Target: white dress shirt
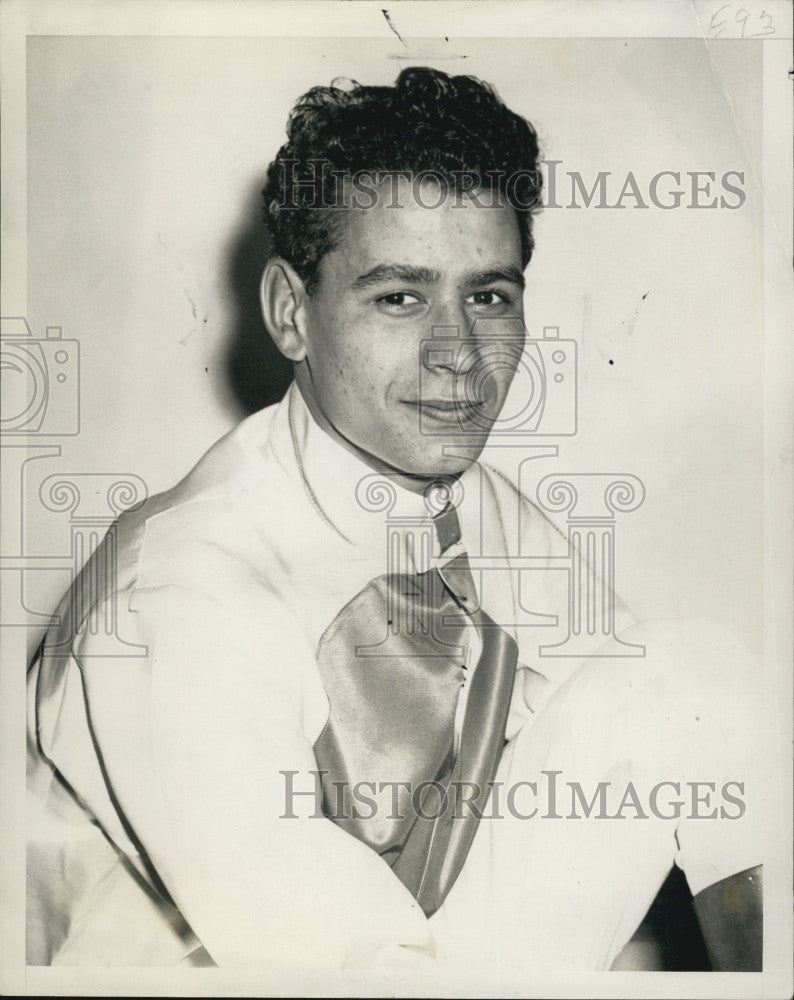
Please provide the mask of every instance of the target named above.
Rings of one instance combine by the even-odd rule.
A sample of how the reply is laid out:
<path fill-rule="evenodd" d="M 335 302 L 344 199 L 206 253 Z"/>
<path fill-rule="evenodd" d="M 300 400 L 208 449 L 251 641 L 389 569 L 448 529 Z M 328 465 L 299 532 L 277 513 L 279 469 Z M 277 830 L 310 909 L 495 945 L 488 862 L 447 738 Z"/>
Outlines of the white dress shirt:
<path fill-rule="evenodd" d="M 510 977 L 531 966 L 607 968 L 636 928 L 674 860 L 682 864 L 694 890 L 760 861 L 753 823 L 723 820 L 481 820 L 472 851 L 444 906 L 430 920 L 377 853 L 315 813 L 313 747 L 330 713 L 314 654 L 324 631 L 348 601 L 374 578 L 388 571 L 423 571 L 451 556 L 413 544 L 432 514 L 423 497 L 386 481 L 316 426 L 294 384 L 282 402 L 250 417 L 214 446 L 181 484 L 121 518 L 115 529 L 117 572 L 102 593 L 86 594 L 78 581 L 59 609 L 64 623 L 52 631 L 30 674 L 29 964 L 153 965 L 189 962 L 201 944 L 222 967 L 300 962 L 308 969 L 370 969 L 398 954 L 421 969 L 465 962 Z M 643 661 L 540 657 L 538 647 L 566 637 L 568 591 L 567 540 L 501 476 L 476 463 L 460 477 L 458 512 L 481 606 L 518 642 L 519 660 L 499 778 L 507 785 L 556 769 L 590 793 L 600 781 L 724 780 L 747 776 L 746 740 L 724 738 L 736 729 L 748 687 L 746 658 L 726 634 L 707 627 L 676 643 L 662 627 Z M 113 607 L 119 639 L 80 625 L 96 607 Z M 293 776 L 295 819 L 285 819 L 285 771 Z M 509 567 L 518 550 L 536 556 L 532 569 Z M 620 602 L 616 602 L 618 631 L 635 623 Z M 735 683 L 715 694 L 715 678 L 732 669 Z M 479 651 L 474 631 L 466 668 L 475 669 Z"/>

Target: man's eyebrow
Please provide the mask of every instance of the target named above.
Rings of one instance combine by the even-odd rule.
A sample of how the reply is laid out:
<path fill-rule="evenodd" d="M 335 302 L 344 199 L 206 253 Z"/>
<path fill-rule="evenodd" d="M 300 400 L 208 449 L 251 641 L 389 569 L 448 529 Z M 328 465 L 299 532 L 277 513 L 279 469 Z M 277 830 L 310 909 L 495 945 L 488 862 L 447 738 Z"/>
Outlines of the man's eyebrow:
<path fill-rule="evenodd" d="M 439 273 L 433 269 L 421 266 L 405 264 L 380 264 L 355 279 L 352 284 L 353 290 L 359 290 L 382 283 L 395 280 L 418 284 L 418 283 L 429 284 L 436 283 L 440 277 Z"/>
<path fill-rule="evenodd" d="M 506 281 L 517 285 L 523 290 L 525 287 L 525 279 L 521 270 L 511 265 L 501 266 L 486 269 L 474 272 L 467 276 L 467 284 L 471 286 L 477 286 L 490 284 L 502 281 Z"/>
<path fill-rule="evenodd" d="M 440 273 L 434 269 L 419 265 L 401 264 L 379 264 L 355 279 L 352 284 L 353 290 L 359 290 L 390 281 L 402 281 L 415 284 L 434 284 L 440 280 Z M 520 269 L 512 265 L 500 265 L 469 273 L 464 281 L 467 286 L 480 286 L 504 281 L 518 285 L 523 290 L 525 286 L 524 275 Z"/>

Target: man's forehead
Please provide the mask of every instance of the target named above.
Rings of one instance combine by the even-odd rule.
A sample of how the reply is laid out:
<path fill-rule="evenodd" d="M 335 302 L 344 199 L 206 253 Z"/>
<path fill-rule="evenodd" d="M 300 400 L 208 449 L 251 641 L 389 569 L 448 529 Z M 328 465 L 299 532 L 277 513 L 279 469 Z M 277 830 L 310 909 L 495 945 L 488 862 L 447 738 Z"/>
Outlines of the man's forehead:
<path fill-rule="evenodd" d="M 376 209 L 383 209 L 393 212 L 402 210 L 415 211 L 435 211 L 446 206 L 459 210 L 473 207 L 489 211 L 512 211 L 511 207 L 497 188 L 479 183 L 468 187 L 459 185 L 454 178 L 448 179 L 438 172 L 381 171 L 375 172 L 360 171 L 353 175 L 344 176 L 339 207 L 350 208 L 355 212 L 366 212 Z"/>
<path fill-rule="evenodd" d="M 437 180 L 417 178 L 410 180 L 400 177 L 396 191 L 383 182 L 368 204 L 362 199 L 341 210 L 337 217 L 337 250 L 344 254 L 345 262 L 363 273 L 383 263 L 404 263 L 439 271 L 471 267 L 473 261 L 498 266 L 520 263 L 521 250 L 517 217 L 511 206 L 491 197 L 480 199 L 475 192 L 465 193 L 442 189 Z"/>

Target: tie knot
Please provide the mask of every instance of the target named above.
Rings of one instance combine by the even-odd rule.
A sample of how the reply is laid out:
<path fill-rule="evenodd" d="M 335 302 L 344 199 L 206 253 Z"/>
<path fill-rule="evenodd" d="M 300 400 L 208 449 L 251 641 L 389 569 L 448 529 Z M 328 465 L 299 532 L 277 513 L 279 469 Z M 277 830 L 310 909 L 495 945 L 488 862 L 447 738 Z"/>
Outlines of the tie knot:
<path fill-rule="evenodd" d="M 455 505 L 450 502 L 433 518 L 440 547 L 441 554 L 445 553 L 447 549 L 461 540 L 461 534 L 458 516 Z"/>

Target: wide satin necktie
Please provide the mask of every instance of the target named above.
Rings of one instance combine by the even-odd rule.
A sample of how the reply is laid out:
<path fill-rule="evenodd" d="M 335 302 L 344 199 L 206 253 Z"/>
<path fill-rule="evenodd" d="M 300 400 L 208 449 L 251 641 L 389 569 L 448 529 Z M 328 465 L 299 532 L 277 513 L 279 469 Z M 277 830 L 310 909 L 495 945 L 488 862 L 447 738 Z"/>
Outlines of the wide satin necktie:
<path fill-rule="evenodd" d="M 317 659 L 330 706 L 329 719 L 314 748 L 323 783 L 323 810 L 326 816 L 378 852 L 410 890 L 428 916 L 439 908 L 462 868 L 482 816 L 504 744 L 505 727 L 515 676 L 517 653 L 515 641 L 481 609 L 466 552 L 458 545 L 461 537 L 456 508 L 449 503 L 433 520 L 442 556 L 457 545 L 449 560 L 423 573 L 391 573 L 374 579 L 347 604 L 327 629 L 318 646 Z M 476 666 L 467 662 L 469 645 L 476 630 L 481 650 Z M 465 684 L 468 690 L 457 741 L 458 702 Z"/>

